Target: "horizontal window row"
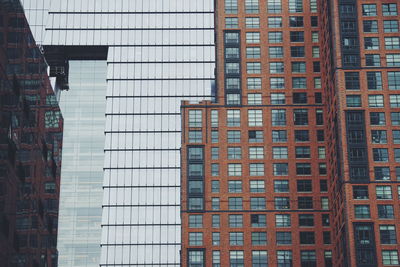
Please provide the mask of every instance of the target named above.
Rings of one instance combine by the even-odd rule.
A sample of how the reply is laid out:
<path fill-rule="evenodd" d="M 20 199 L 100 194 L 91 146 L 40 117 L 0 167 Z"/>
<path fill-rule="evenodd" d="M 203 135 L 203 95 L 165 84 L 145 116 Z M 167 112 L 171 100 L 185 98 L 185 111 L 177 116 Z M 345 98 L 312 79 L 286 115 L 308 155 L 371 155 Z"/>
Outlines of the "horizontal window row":
<path fill-rule="evenodd" d="M 265 180 L 249 180 L 249 189 L 250 193 L 266 193 L 265 186 Z M 296 188 L 296 192 L 303 193 L 309 193 L 313 192 L 313 187 L 312 180 L 296 180 L 297 187 Z M 226 187 L 228 193 L 243 193 L 243 180 L 229 180 Z M 289 193 L 289 180 L 274 180 L 273 185 L 273 189 L 275 193 Z M 220 193 L 220 180 L 211 180 L 211 193 Z M 327 192 L 327 180 L 320 180 L 320 192 Z"/>
<path fill-rule="evenodd" d="M 299 234 L 299 245 L 312 245 L 316 243 L 316 239 L 315 232 L 307 231 L 300 231 Z M 267 232 L 251 232 L 251 246 L 263 246 L 267 245 Z M 245 234 L 242 232 L 229 232 L 229 246 L 243 246 L 245 242 Z M 274 233 L 277 246 L 278 245 L 292 245 L 292 232 L 276 232 Z M 188 232 L 188 240 L 189 246 L 201 246 L 205 245 L 203 239 L 203 232 Z M 221 236 L 220 232 L 212 232 L 212 246 L 221 246 Z M 323 233 L 323 244 L 331 244 L 331 234 L 328 230 Z"/>
<path fill-rule="evenodd" d="M 325 210 L 329 210 L 329 204 L 328 197 L 321 197 L 318 201 L 312 197 L 299 197 L 295 200 L 291 199 L 288 197 L 275 197 L 274 200 L 268 201 L 263 197 L 251 197 L 249 201 L 244 202 L 242 197 L 228 197 L 228 210 L 244 210 L 244 203 L 247 209 L 256 210 L 267 210 L 267 205 L 266 207 L 267 202 L 271 202 L 271 207 L 268 208 L 273 208 L 276 210 L 288 210 L 292 209 L 307 210 L 318 209 Z M 188 210 L 193 211 L 200 210 L 204 210 L 204 198 L 200 197 L 188 197 Z M 211 197 L 211 209 L 216 211 L 220 209 L 221 202 L 219 197 Z M 297 205 L 292 205 L 295 203 Z"/>
<path fill-rule="evenodd" d="M 244 2 L 244 9 L 246 14 L 255 14 L 260 12 L 259 0 L 248 0 L 244 1 L 232 0 L 225 0 L 224 5 L 225 3 L 225 14 L 237 14 L 240 7 L 239 4 Z M 273 14 L 282 13 L 282 0 L 267 0 L 267 8 L 266 13 Z M 303 0 L 288 0 L 288 13 L 299 13 L 307 11 L 304 9 Z M 309 11 L 314 13 L 318 11 L 317 4 L 317 0 L 307 0 L 309 7 Z M 266 0 L 261 0 L 264 1 Z"/>
<path fill-rule="evenodd" d="M 398 15 L 397 4 L 395 3 L 385 3 L 380 6 L 381 10 L 383 16 L 394 16 Z M 363 4 L 362 7 L 362 15 L 365 16 L 369 17 L 372 16 L 377 16 L 378 14 L 377 5 L 375 4 Z"/>
<path fill-rule="evenodd" d="M 368 95 L 368 107 L 375 108 L 381 108 L 385 107 L 384 100 L 384 95 Z M 346 98 L 346 103 L 347 107 L 362 107 L 362 104 L 361 95 L 347 95 Z M 389 107 L 394 108 L 396 108 L 400 107 L 400 95 L 395 94 L 397 95 L 389 95 Z"/>
<path fill-rule="evenodd" d="M 287 88 L 298 89 L 306 89 L 310 87 L 309 81 L 308 81 L 307 77 L 293 77 L 291 80 L 291 85 L 286 81 L 289 80 L 284 77 L 270 77 L 269 80 L 269 89 L 283 89 Z M 262 78 L 258 77 L 248 77 L 246 85 L 248 90 L 256 90 L 267 89 L 267 86 L 262 86 Z M 241 86 L 240 78 L 226 78 L 225 83 L 225 89 L 229 91 L 230 90 L 240 90 Z M 313 80 L 313 88 L 317 89 L 321 89 L 321 78 L 316 76 Z M 295 68 L 297 68 L 299 65 L 296 64 Z M 278 66 L 274 64 L 275 67 Z"/>
<path fill-rule="evenodd" d="M 384 20 L 383 23 L 383 32 L 386 33 L 395 33 L 399 32 L 399 22 L 396 18 L 396 20 Z M 366 33 L 378 33 L 379 31 L 378 21 L 376 20 L 364 20 L 363 23 L 363 32 Z"/>
<path fill-rule="evenodd" d="M 376 199 L 379 200 L 389 200 L 393 199 L 393 197 L 392 186 L 388 185 L 378 185 L 380 186 L 375 186 Z M 359 200 L 369 199 L 369 195 L 368 186 L 353 186 L 353 198 Z M 397 186 L 398 199 L 399 198 L 400 200 L 400 186 Z"/>
<path fill-rule="evenodd" d="M 366 72 L 364 78 L 366 82 L 368 90 L 380 90 L 384 89 L 382 77 L 382 72 L 378 71 L 370 71 Z M 360 82 L 361 78 L 359 72 L 345 72 L 345 82 L 347 90 L 361 90 Z M 387 72 L 387 88 L 390 90 L 396 90 L 400 89 L 400 72 Z"/>

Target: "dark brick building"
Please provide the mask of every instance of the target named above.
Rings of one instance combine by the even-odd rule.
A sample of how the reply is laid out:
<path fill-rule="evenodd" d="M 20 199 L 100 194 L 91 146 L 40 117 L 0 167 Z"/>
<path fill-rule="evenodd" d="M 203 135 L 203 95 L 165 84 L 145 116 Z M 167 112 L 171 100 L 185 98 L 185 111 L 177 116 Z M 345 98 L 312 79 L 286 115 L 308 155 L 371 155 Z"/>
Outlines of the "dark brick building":
<path fill-rule="evenodd" d="M 354 266 L 361 267 L 384 266 L 399 266 L 399 220 L 400 167 L 400 66 L 399 1 L 393 0 L 220 0 L 216 2 L 217 90 L 216 101 L 197 104 L 183 103 L 182 170 L 182 266 Z"/>
<path fill-rule="evenodd" d="M 0 262 L 0 266 L 36 267 L 57 266 L 57 252 L 56 248 L 61 155 L 63 121 L 58 104 L 47 73 L 47 65 L 41 52 L 34 41 L 19 1 L 13 0 L 0 0 L 0 7 Z"/>

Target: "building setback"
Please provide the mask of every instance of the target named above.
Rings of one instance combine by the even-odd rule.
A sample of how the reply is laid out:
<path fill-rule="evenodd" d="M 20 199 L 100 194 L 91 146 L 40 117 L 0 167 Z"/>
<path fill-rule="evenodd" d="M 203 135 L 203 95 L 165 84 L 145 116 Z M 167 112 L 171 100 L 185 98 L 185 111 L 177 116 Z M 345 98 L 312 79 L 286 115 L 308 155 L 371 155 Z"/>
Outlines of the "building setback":
<path fill-rule="evenodd" d="M 204 101 L 197 104 L 182 102 L 182 187 L 181 196 L 182 246 L 181 261 L 183 266 L 351 266 L 363 267 L 399 265 L 399 221 L 400 167 L 400 67 L 399 2 L 392 0 L 375 1 L 337 0 L 326 1 L 310 0 L 222 0 L 216 2 L 216 13 L 217 102 Z"/>
<path fill-rule="evenodd" d="M 56 247 L 58 224 L 58 210 L 61 158 L 63 118 L 59 109 L 56 97 L 47 74 L 47 64 L 40 50 L 36 45 L 29 28 L 22 8 L 18 0 L 0 1 L 0 258 L 1 266 L 8 267 L 15 266 L 20 267 L 57 266 L 57 251 Z"/>

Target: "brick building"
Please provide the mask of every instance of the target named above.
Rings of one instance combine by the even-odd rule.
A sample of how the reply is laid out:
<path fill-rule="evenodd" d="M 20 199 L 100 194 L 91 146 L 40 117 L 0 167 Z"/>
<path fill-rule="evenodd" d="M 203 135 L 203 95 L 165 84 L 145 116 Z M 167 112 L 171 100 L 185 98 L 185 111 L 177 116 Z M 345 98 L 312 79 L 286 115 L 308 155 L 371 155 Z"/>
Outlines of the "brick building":
<path fill-rule="evenodd" d="M 41 52 L 34 41 L 19 1 L 15 0 L 1 0 L 0 5 L 0 261 L 0 265 L 5 267 L 14 266 L 22 267 L 57 266 L 57 251 L 56 247 L 61 156 L 62 134 L 63 121 L 54 92 L 47 74 L 47 65 Z"/>
<path fill-rule="evenodd" d="M 214 102 L 205 101 L 198 104 L 183 102 L 181 219 L 182 217 L 182 266 L 354 266 L 361 267 L 384 266 L 399 266 L 399 218 L 400 168 L 400 46 L 399 22 L 400 2 L 395 0 L 218 0 L 216 4 L 216 74 L 217 94 Z"/>

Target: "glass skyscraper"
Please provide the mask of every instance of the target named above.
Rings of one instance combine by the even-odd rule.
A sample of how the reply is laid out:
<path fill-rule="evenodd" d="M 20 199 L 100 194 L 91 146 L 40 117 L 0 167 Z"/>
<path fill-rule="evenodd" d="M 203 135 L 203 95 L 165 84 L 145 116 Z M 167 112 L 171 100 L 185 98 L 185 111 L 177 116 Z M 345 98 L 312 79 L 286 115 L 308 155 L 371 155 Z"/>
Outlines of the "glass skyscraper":
<path fill-rule="evenodd" d="M 98 131 L 99 136 L 105 134 L 104 155 L 104 169 L 101 251 L 100 266 L 179 266 L 180 234 L 180 134 L 181 128 L 180 103 L 183 99 L 195 102 L 212 99 L 215 63 L 214 30 L 214 0 L 197 1 L 191 0 L 110 0 L 64 1 L 24 0 L 28 19 L 35 25 L 34 32 L 38 41 L 46 48 L 63 48 L 65 59 L 91 59 L 92 52 L 107 47 L 107 76 L 98 78 L 107 80 L 105 123 L 105 132 Z M 81 229 L 93 227 L 90 220 L 80 222 L 80 229 L 67 227 L 77 219 L 80 211 L 75 201 L 61 201 L 58 247 L 60 260 L 60 267 L 81 266 L 99 266 L 91 261 L 79 261 L 76 247 L 91 246 L 94 239 L 89 238 L 81 244 L 62 238 L 68 234 L 78 236 Z M 90 86 L 74 87 L 72 74 L 78 66 L 70 61 L 70 92 L 63 92 L 60 101 L 74 90 L 93 90 Z M 61 196 L 65 196 L 72 184 L 81 182 L 67 181 L 62 175 Z M 68 160 L 75 161 L 81 156 L 79 150 L 74 150 L 75 156 L 64 158 L 63 164 L 69 165 Z M 81 203 L 91 200 L 82 196 L 86 192 L 76 191 Z M 103 178 L 90 176 L 94 184 Z M 95 72 L 94 67 L 87 66 L 85 72 Z M 88 204 L 79 203 L 80 207 L 92 207 Z M 72 179 L 83 179 L 77 173 Z M 96 117 L 102 112 L 100 108 Z"/>

